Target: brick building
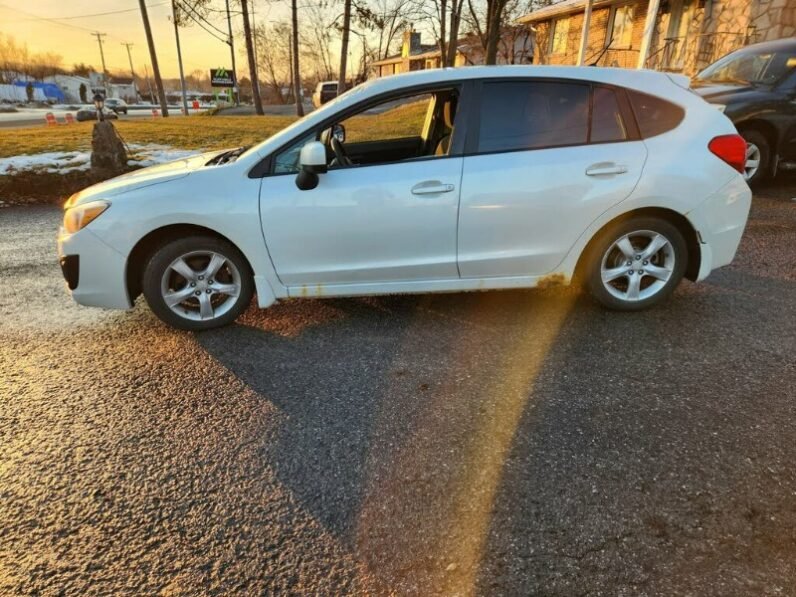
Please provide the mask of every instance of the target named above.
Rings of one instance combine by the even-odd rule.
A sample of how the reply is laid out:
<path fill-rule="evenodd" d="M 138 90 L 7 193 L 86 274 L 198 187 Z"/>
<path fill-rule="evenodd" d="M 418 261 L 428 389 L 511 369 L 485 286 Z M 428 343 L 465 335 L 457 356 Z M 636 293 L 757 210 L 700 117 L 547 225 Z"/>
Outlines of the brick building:
<path fill-rule="evenodd" d="M 632 68 L 640 66 L 692 75 L 723 55 L 744 45 L 796 35 L 796 0 L 593 0 L 583 63 Z M 519 21 L 535 30 L 534 62 L 540 64 L 577 64 L 579 56 L 586 4 L 586 0 L 564 0 L 528 14 Z M 648 16 L 650 20 L 648 47 L 644 47 Z M 654 13 L 648 15 L 650 4 Z"/>

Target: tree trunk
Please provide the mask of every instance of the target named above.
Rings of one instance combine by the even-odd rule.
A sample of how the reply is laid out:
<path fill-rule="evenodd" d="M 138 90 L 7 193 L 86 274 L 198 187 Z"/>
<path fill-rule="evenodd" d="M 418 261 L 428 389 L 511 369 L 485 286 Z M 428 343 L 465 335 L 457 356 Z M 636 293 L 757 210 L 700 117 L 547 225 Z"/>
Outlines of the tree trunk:
<path fill-rule="evenodd" d="M 441 66 L 445 66 L 447 53 L 446 50 L 446 22 L 447 0 L 438 0 L 439 19 L 440 29 L 439 50 L 440 48 L 440 60 Z"/>
<path fill-rule="evenodd" d="M 461 13 L 463 6 L 463 0 L 452 0 L 450 20 L 450 26 L 449 39 L 447 51 L 447 56 L 444 55 L 443 66 L 455 66 L 457 50 L 457 44 L 461 19 Z"/>
<path fill-rule="evenodd" d="M 148 45 L 158 96 L 161 108 L 162 117 L 168 117 L 168 108 L 164 89 L 161 77 L 153 38 L 146 7 L 145 0 L 139 0 L 140 7 Z"/>
<path fill-rule="evenodd" d="M 505 0 L 492 0 L 489 4 L 489 8 L 487 28 L 487 42 L 485 64 L 490 65 L 495 65 L 497 57 L 497 48 L 500 37 L 502 14 L 505 4 Z"/>
<path fill-rule="evenodd" d="M 299 117 L 304 116 L 304 112 L 301 94 L 301 80 L 299 66 L 299 40 L 297 10 L 297 0 L 292 0 L 291 4 L 292 18 L 292 58 L 293 84 L 294 96 L 296 104 L 296 112 Z"/>
<path fill-rule="evenodd" d="M 346 80 L 347 58 L 349 41 L 351 10 L 351 0 L 344 0 L 344 15 L 341 48 L 341 53 L 339 74 L 337 91 L 338 95 L 344 93 L 346 88 Z"/>
<path fill-rule="evenodd" d="M 252 33 L 248 7 L 248 0 L 241 0 L 241 10 L 243 18 L 245 43 L 246 45 L 253 99 L 255 110 L 257 115 L 264 115 L 264 112 L 261 99 L 259 83 L 253 45 Z"/>

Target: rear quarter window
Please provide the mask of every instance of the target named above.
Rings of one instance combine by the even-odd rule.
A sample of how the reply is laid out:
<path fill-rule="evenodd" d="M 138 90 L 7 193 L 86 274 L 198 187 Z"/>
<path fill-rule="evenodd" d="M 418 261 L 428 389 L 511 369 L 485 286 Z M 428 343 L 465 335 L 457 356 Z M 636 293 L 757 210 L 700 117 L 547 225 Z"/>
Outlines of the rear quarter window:
<path fill-rule="evenodd" d="M 682 108 L 664 99 L 628 89 L 628 95 L 639 129 L 642 138 L 654 137 L 676 128 L 684 118 L 685 112 Z"/>

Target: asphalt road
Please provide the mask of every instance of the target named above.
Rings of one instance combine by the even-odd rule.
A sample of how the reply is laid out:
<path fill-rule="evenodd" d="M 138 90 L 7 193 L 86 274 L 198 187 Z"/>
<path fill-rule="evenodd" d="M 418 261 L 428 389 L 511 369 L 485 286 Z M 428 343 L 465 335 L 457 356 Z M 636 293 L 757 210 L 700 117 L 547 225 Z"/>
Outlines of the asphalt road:
<path fill-rule="evenodd" d="M 290 302 L 262 312 L 252 309 L 232 328 L 196 335 L 168 330 L 141 303 L 129 314 L 76 307 L 65 294 L 53 251 L 57 210 L 31 207 L 0 210 L 0 594 L 257 594 L 274 592 L 525 595 L 795 595 L 796 589 L 796 206 L 793 186 L 758 196 L 737 261 L 698 286 L 685 282 L 666 306 L 640 314 L 607 313 L 572 291 L 517 292 Z"/>

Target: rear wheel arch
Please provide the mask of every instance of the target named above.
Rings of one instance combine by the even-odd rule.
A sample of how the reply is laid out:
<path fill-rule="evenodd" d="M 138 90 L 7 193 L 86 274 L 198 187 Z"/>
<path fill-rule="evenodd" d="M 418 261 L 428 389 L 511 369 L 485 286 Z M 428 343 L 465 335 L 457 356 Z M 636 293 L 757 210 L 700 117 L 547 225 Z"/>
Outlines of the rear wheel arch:
<path fill-rule="evenodd" d="M 685 273 L 686 278 L 693 281 L 697 279 L 701 263 L 701 250 L 697 232 L 687 218 L 678 212 L 665 208 L 649 207 L 626 212 L 605 223 L 599 230 L 594 233 L 582 251 L 576 264 L 574 278 L 578 283 L 582 283 L 584 279 L 584 268 L 594 246 L 604 233 L 619 223 L 635 217 L 653 217 L 665 220 L 676 226 L 686 241 L 687 253 L 687 265 Z"/>
<path fill-rule="evenodd" d="M 142 293 L 142 278 L 144 270 L 149 259 L 157 250 L 165 244 L 174 240 L 191 236 L 212 236 L 227 242 L 237 249 L 246 261 L 250 275 L 255 275 L 250 260 L 237 244 L 227 237 L 209 228 L 192 224 L 172 224 L 153 230 L 139 240 L 128 256 L 126 270 L 126 282 L 128 295 L 131 303 Z"/>

